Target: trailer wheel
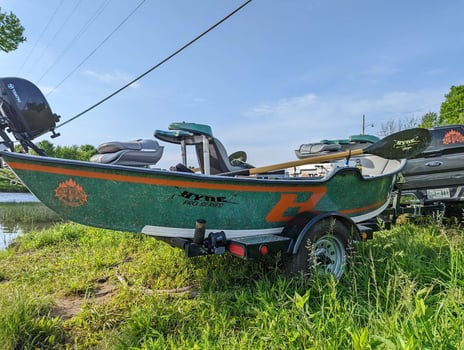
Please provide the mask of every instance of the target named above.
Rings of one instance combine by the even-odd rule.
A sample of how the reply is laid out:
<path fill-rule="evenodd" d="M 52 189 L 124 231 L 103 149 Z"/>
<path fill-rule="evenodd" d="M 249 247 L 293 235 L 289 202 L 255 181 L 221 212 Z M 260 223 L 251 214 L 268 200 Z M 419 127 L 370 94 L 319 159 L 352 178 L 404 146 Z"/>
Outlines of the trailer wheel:
<path fill-rule="evenodd" d="M 341 277 L 345 269 L 350 250 L 350 231 L 348 227 L 339 220 L 331 218 L 326 218 L 316 223 L 305 233 L 302 241 L 296 253 L 288 257 L 288 259 L 285 263 L 285 267 L 288 273 L 293 274 L 302 273 L 311 273 L 315 272 L 321 274 L 330 273 L 337 279 Z"/>

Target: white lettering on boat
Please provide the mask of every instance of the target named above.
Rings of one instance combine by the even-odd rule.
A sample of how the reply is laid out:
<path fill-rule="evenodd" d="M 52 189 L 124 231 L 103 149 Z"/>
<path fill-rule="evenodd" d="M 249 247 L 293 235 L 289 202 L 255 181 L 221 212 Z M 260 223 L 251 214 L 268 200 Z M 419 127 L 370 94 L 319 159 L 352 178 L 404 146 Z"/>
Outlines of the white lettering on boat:
<path fill-rule="evenodd" d="M 17 92 L 13 83 L 8 83 L 10 84 L 7 84 L 8 89 L 10 90 L 18 103 L 21 103 L 22 101 L 18 93 Z"/>

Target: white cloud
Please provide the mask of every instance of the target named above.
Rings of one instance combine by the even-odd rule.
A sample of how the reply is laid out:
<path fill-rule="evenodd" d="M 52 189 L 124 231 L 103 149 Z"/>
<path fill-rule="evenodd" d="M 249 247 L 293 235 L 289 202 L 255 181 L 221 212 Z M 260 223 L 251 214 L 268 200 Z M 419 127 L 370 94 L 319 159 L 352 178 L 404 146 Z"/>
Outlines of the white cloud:
<path fill-rule="evenodd" d="M 361 99 L 348 96 L 318 96 L 310 93 L 298 96 L 281 99 L 274 102 L 270 101 L 251 108 L 245 113 L 247 120 L 238 133 L 238 125 L 231 128 L 229 124 L 220 127 L 215 127 L 215 133 L 224 143 L 229 152 L 240 149 L 245 150 L 248 154 L 251 163 L 257 165 L 271 164 L 295 159 L 294 151 L 301 143 L 317 142 L 323 139 L 336 139 L 345 138 L 362 132 L 363 114 L 366 118 L 366 133 L 377 134 L 381 129 L 382 124 L 392 119 L 419 117 L 430 111 L 437 111 L 443 99 L 444 90 L 434 90 L 410 91 L 394 91 L 383 94 L 370 99 Z"/>
<path fill-rule="evenodd" d="M 84 75 L 93 78 L 98 81 L 102 83 L 109 84 L 116 83 L 121 84 L 126 84 L 135 78 L 126 73 L 119 71 L 115 71 L 111 73 L 100 73 L 90 70 L 86 70 L 81 73 Z M 135 82 L 129 86 L 135 88 L 141 87 L 140 86 L 139 82 Z"/>
<path fill-rule="evenodd" d="M 371 77 L 383 77 L 392 75 L 397 73 L 401 70 L 398 69 L 383 63 L 377 63 L 372 65 L 365 70 L 359 73 Z"/>
<path fill-rule="evenodd" d="M 43 95 L 47 96 L 47 95 L 52 93 L 53 92 L 55 93 L 59 90 L 49 86 L 44 86 L 40 85 L 42 86 L 38 86 L 40 90 L 43 94 Z"/>
<path fill-rule="evenodd" d="M 269 103 L 260 105 L 252 108 L 246 115 L 254 118 L 262 116 L 272 116 L 277 117 L 285 115 L 294 114 L 292 113 L 300 114 L 314 106 L 317 102 L 317 95 L 308 93 L 304 95 L 290 98 L 285 98 L 281 99 L 274 103 Z"/>
<path fill-rule="evenodd" d="M 188 102 L 189 103 L 202 104 L 208 102 L 208 99 L 205 98 L 200 96 L 195 96 L 194 94 L 190 93 L 185 93 L 183 96 L 184 100 Z"/>

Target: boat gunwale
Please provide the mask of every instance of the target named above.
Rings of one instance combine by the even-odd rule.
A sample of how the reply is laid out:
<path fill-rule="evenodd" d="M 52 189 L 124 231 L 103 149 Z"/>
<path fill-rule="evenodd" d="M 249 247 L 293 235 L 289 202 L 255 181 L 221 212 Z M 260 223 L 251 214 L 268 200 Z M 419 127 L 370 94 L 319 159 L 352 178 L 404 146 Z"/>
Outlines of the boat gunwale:
<path fill-rule="evenodd" d="M 10 158 L 33 162 L 58 164 L 62 167 L 82 167 L 88 169 L 112 172 L 127 172 L 132 174 L 149 175 L 154 175 L 164 177 L 171 177 L 189 179 L 202 182 L 206 181 L 211 182 L 231 182 L 261 184 L 265 185 L 273 184 L 277 184 L 281 185 L 285 184 L 302 185 L 311 184 L 315 185 L 330 182 L 334 177 L 343 175 L 347 173 L 354 173 L 360 180 L 368 182 L 377 180 L 382 178 L 394 176 L 404 168 L 406 161 L 398 160 L 400 163 L 394 171 L 376 176 L 364 177 L 356 167 L 350 166 L 336 168 L 326 176 L 318 178 L 310 177 L 288 177 L 264 178 L 265 174 L 257 177 L 245 176 L 232 176 L 208 175 L 196 173 L 180 172 L 157 168 L 146 168 L 120 165 L 97 163 L 86 161 L 42 156 L 6 151 L 0 151 L 0 156 Z M 6 161 L 6 164 L 15 163 Z M 11 167 L 13 171 L 15 167 Z"/>

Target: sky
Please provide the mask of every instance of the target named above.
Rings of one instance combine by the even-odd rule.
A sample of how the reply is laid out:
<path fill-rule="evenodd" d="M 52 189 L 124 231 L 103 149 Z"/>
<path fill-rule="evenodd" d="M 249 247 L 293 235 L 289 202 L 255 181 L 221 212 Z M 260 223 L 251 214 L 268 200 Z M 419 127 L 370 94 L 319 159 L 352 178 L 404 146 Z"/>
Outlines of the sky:
<path fill-rule="evenodd" d="M 1 11 L 15 13 L 25 28 L 26 42 L 10 53 L 0 52 L 0 77 L 16 76 L 29 80 L 40 88 L 54 112 L 61 116 L 57 131 L 62 135 L 52 140 L 47 133 L 36 141 L 46 139 L 56 145 L 98 145 L 105 142 L 152 138 L 156 129 L 166 130 L 171 122 L 185 121 L 211 125 L 215 137 L 222 141 L 229 153 L 239 150 L 247 151 L 249 164 L 261 166 L 297 159 L 294 152 L 301 144 L 328 139 L 339 139 L 363 133 L 378 135 L 387 123 L 419 119 L 428 112 L 438 112 L 451 86 L 464 85 L 464 43 L 462 28 L 464 1 L 402 0 L 379 1 L 365 0 L 254 0 L 210 32 L 121 92 L 78 118 L 69 120 L 113 93 L 161 62 L 247 1 L 243 0 L 133 0 L 129 1 L 115 0 L 2 0 Z M 180 161 L 179 146 L 160 142 L 165 148 L 160 166 L 167 167 Z"/>

